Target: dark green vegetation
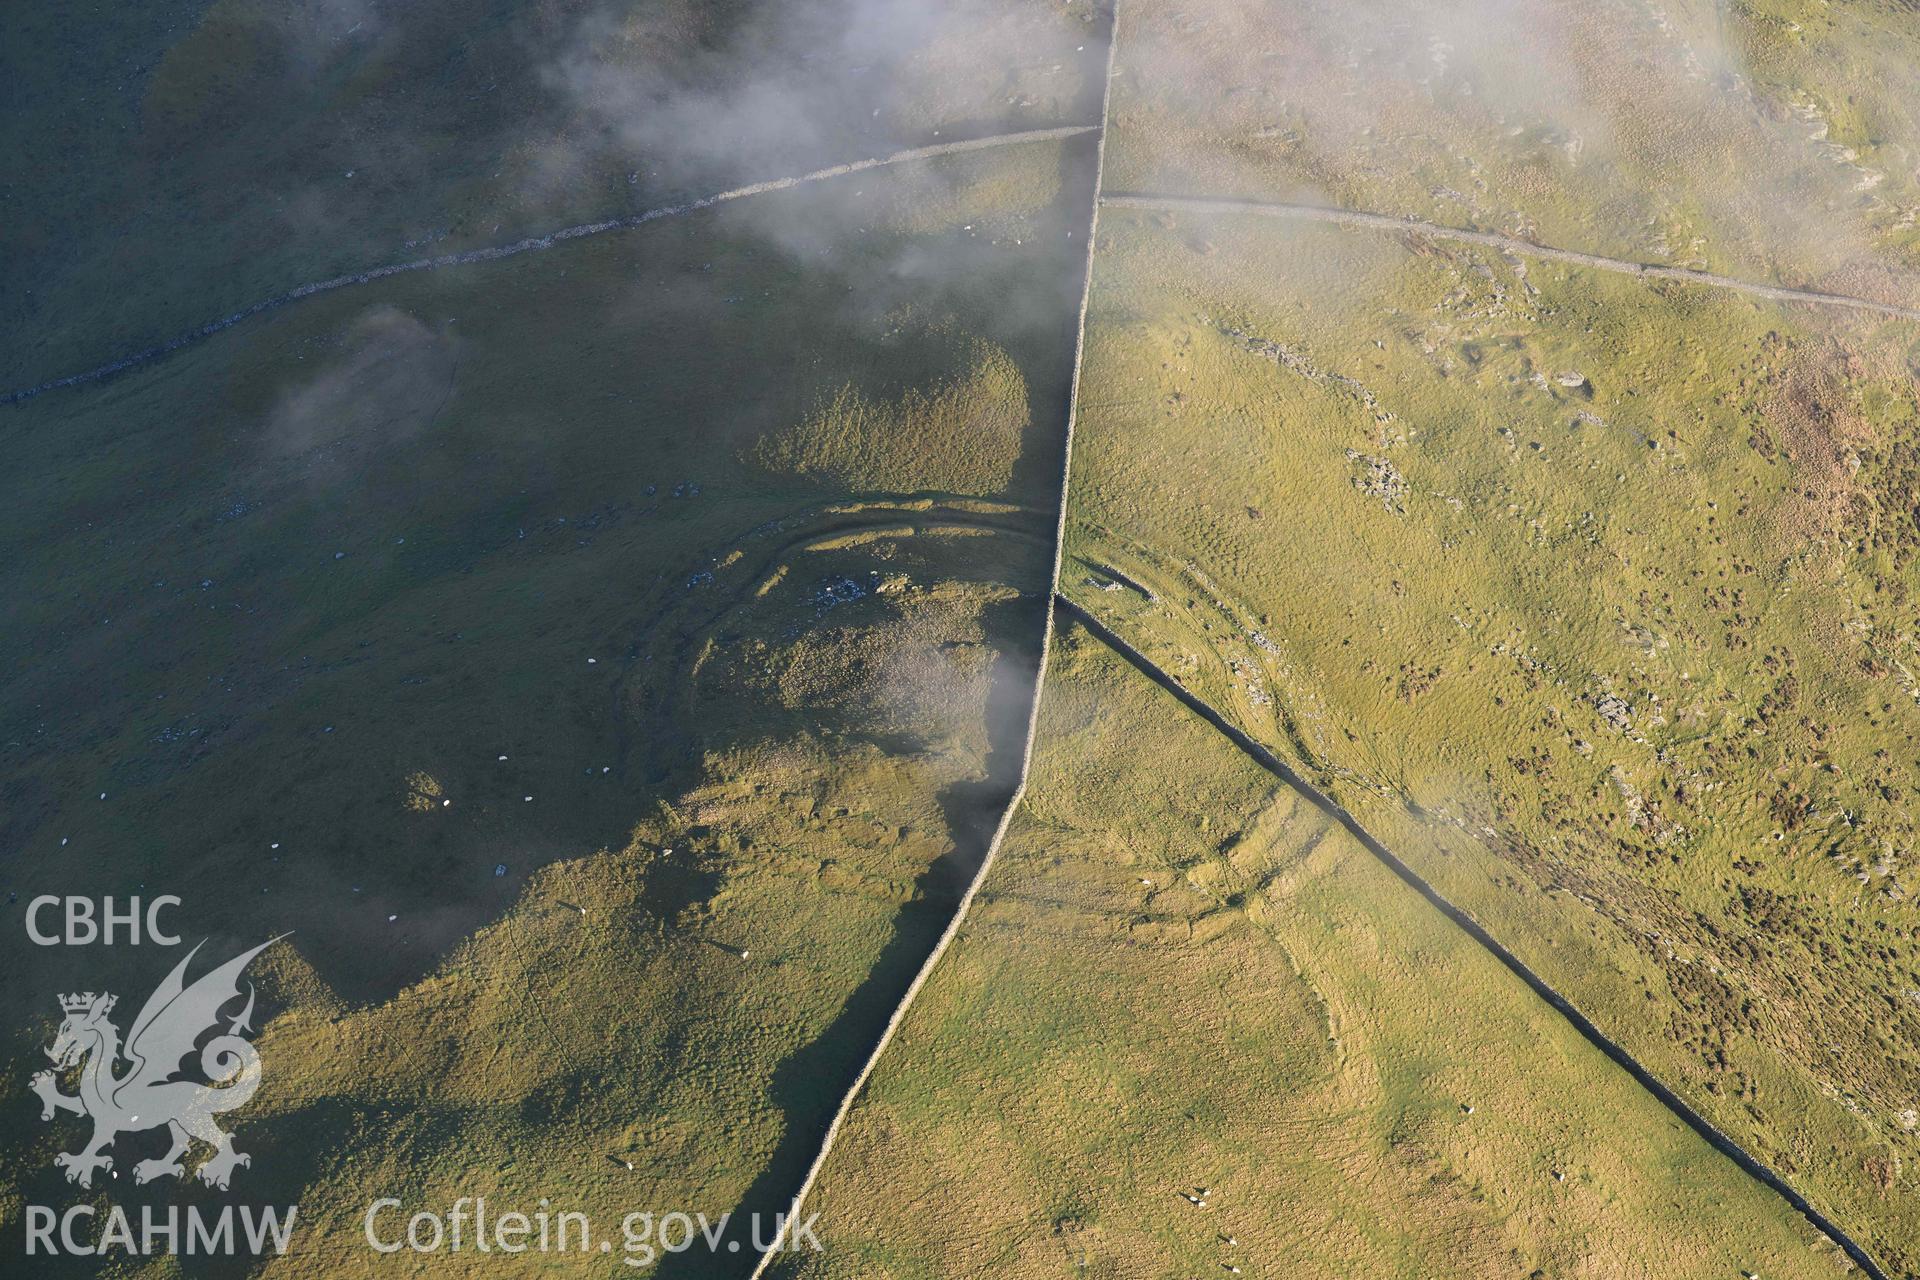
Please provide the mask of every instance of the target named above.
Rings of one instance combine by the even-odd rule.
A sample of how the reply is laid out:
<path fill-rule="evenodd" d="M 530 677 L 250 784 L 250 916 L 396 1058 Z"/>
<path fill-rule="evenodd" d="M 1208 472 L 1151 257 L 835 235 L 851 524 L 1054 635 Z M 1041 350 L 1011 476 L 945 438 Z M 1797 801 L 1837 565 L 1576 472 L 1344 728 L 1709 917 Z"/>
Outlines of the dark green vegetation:
<path fill-rule="evenodd" d="M 95 366 L 312 279 L 487 244 L 963 134 L 977 136 L 1087 120 L 1093 10 L 1086 4 L 1007 6 L 968 0 L 929 12 L 876 4 L 870 20 L 849 22 L 845 5 L 670 1 L 631 7 L 590 0 L 386 4 L 368 0 L 161 0 L 131 9 L 85 13 L 21 4 L 0 15 L 0 147 L 10 159 L 0 190 L 0 386 L 8 391 Z"/>
<path fill-rule="evenodd" d="M 291 928 L 262 997 L 281 1010 L 260 1042 L 270 1075 L 247 1130 L 249 1196 L 300 1202 L 311 1224 L 289 1274 L 372 1265 L 357 1219 L 373 1194 L 570 1199 L 610 1224 L 637 1203 L 770 1210 L 785 1203 L 837 1095 L 946 919 L 1012 787 L 1044 599 L 1078 264 L 1066 231 L 1088 196 L 1085 142 L 984 152 L 803 190 L 460 272 L 409 276 L 290 308 L 116 380 L 10 410 L 8 634 L 25 654 L 7 681 L 8 1005 L 22 1013 L 8 1043 L 8 1213 L 71 1196 L 49 1161 L 74 1135 L 41 1123 L 25 1086 L 77 962 L 27 945 L 19 917 L 38 892 L 178 893 L 186 925 L 216 948 Z M 83 978 L 135 1006 L 157 976 L 150 952 L 90 956 Z M 171 1186 L 124 1194 L 163 1204 Z"/>

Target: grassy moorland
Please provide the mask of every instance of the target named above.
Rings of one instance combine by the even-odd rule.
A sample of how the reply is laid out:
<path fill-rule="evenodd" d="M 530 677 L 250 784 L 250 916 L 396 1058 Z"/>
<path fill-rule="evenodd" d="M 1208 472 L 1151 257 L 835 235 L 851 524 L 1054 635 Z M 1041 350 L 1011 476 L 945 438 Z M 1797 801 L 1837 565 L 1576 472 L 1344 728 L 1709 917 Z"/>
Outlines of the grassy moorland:
<path fill-rule="evenodd" d="M 43 397 L 9 411 L 7 633 L 37 658 L 7 674 L 7 1001 L 23 1015 L 7 1043 L 6 1216 L 68 1195 L 49 1158 L 74 1135 L 41 1123 L 24 1089 L 75 959 L 27 945 L 19 917 L 38 892 L 178 893 L 185 923 L 219 947 L 293 929 L 271 958 L 261 1052 L 272 1073 L 243 1130 L 249 1197 L 301 1203 L 310 1223 L 286 1274 L 379 1265 L 359 1238 L 358 1213 L 378 1194 L 571 1200 L 610 1223 L 635 1205 L 770 1208 L 784 1201 L 831 1104 L 935 935 L 1006 796 L 1035 661 L 1078 267 L 1066 229 L 1086 198 L 1084 142 L 981 153 L 793 192 L 459 272 L 401 278 L 283 311 L 104 385 Z M 89 958 L 85 978 L 134 1006 L 158 975 L 152 955 L 123 948 Z M 171 1186 L 121 1194 L 163 1204 Z"/>
<path fill-rule="evenodd" d="M 779 1273 L 810 1276 L 1195 1275 L 1237 1265 L 1244 1274 L 1300 1277 L 1589 1274 L 1615 1276 L 1842 1275 L 1844 1261 L 1789 1210 L 1675 1121 L 1518 982 L 1339 829 L 1077 627 L 1056 643 L 1028 802 L 967 923 L 862 1097 L 818 1187 L 824 1252 Z"/>
<path fill-rule="evenodd" d="M 26 943 L 22 909 L 35 894 L 180 895 L 180 924 L 219 951 L 292 930 L 259 964 L 266 1086 L 238 1123 L 246 1200 L 303 1206 L 288 1257 L 106 1265 L 139 1276 L 501 1275 L 499 1256 L 384 1259 L 359 1234 L 373 1198 L 583 1211 L 604 1231 L 634 1209 L 744 1216 L 785 1208 L 853 1077 L 952 913 L 1017 782 L 1044 614 L 1094 154 L 1090 133 L 876 168 L 494 259 L 313 294 L 114 377 L 0 407 L 7 482 L 0 508 L 0 999 L 0 1234 L 32 1204 L 222 1204 L 198 1185 L 68 1187 L 51 1163 L 79 1122 L 42 1125 L 28 1089 L 66 989 L 111 988 L 130 1012 L 163 969 L 151 948 L 62 953 Z M 1110 205 L 1096 253 L 1061 590 L 1326 790 L 1685 1098 L 1901 1273 L 1920 1269 L 1920 923 L 1913 906 L 1920 695 L 1920 325 L 1530 257 L 1525 241 L 1916 304 L 1920 29 L 1904 0 L 1253 4 L 1127 5 L 1104 135 L 1107 191 L 1335 204 L 1511 236 L 1508 251 L 1397 229 Z M 1037 771 L 993 879 L 860 1100 L 817 1188 L 827 1253 L 790 1264 L 808 1275 L 1813 1276 L 1847 1266 L 1791 1209 L 1707 1146 L 1346 835 L 1072 627 L 1043 700 Z M 85 20 L 42 5 L 0 15 L 0 395 L 113 359 L 310 280 L 523 238 L 864 157 L 1098 118 L 1107 10 L 1088 3 L 459 4 L 192 0 Z M 727 1251 L 666 1259 L 657 1275 L 742 1275 L 754 1259 Z"/>
<path fill-rule="evenodd" d="M 1920 973 L 1906 853 L 1914 834 L 1910 453 L 1920 414 L 1910 367 L 1919 337 L 1906 322 L 1874 322 L 1351 230 L 1116 211 L 1104 222 L 1074 498 L 1065 589 L 1331 792 L 1724 1127 L 1902 1266 L 1914 1239 L 1911 1188 L 1920 1087 L 1911 992 Z"/>

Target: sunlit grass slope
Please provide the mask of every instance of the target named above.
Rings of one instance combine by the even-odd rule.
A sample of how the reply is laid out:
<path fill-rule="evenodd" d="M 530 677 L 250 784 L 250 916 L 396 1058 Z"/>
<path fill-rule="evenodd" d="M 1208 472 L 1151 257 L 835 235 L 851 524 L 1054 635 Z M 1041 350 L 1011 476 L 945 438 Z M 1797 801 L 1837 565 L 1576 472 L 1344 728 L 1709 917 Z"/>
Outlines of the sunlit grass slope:
<path fill-rule="evenodd" d="M 1789 1210 L 1681 1126 L 1523 986 L 1335 826 L 1077 628 L 1054 648 L 1033 788 L 963 933 L 924 992 L 856 1109 L 811 1203 L 826 1251 L 782 1273 L 816 1276 L 1191 1275 L 1222 1271 L 1297 1277 L 1553 1275 L 1676 1276 L 1841 1274 L 1835 1253 Z"/>
<path fill-rule="evenodd" d="M 1909 460 L 1917 425 L 1911 325 L 1876 323 L 1381 236 L 1256 220 L 1115 215 L 1103 225 L 1066 589 L 1328 788 L 1718 1122 L 1901 1266 L 1914 1240 L 1911 1183 L 1920 1092 L 1912 877 L 1915 605 Z"/>

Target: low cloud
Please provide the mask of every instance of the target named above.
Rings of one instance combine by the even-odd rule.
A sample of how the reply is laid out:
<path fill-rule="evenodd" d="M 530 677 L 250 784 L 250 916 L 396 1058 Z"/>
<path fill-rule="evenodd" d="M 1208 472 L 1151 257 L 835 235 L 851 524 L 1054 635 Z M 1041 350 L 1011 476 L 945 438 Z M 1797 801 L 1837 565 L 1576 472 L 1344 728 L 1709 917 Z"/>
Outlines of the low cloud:
<path fill-rule="evenodd" d="M 372 307 L 352 323 L 335 352 L 316 373 L 282 393 L 267 419 L 262 437 L 270 455 L 285 459 L 298 459 L 319 470 L 333 470 L 353 454 L 413 438 L 427 426 L 453 392 L 457 363 L 456 341 L 392 306 Z"/>

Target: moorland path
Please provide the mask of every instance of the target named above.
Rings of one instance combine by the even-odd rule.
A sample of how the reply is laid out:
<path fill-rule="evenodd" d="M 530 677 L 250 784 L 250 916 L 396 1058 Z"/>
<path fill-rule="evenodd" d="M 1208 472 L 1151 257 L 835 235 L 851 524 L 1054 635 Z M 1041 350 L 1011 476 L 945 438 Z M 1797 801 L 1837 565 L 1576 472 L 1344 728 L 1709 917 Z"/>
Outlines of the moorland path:
<path fill-rule="evenodd" d="M 1330 206 L 1221 197 L 1199 197 L 1141 193 L 1116 193 L 1102 196 L 1102 204 L 1116 208 L 1208 214 L 1238 214 L 1310 221 L 1421 237 L 1439 241 L 1472 244 L 1504 253 L 1655 280 L 1664 280 L 1736 292 L 1773 301 L 1854 309 L 1920 322 L 1920 309 L 1840 293 L 1770 284 L 1681 267 L 1640 262 L 1551 246 L 1512 236 L 1453 227 L 1404 216 Z"/>
<path fill-rule="evenodd" d="M 727 202 L 889 166 L 1003 146 L 1068 138 L 1096 132 L 1105 137 L 1104 123 L 1017 132 L 910 149 L 726 190 L 701 198 L 594 223 L 581 224 L 504 244 L 398 263 L 303 284 L 209 322 L 165 342 L 81 372 L 0 394 L 0 406 L 20 403 L 48 392 L 97 381 L 152 361 L 221 332 L 249 318 L 311 296 L 411 272 L 479 264 L 546 249 L 571 240 L 639 226 L 665 218 L 688 215 Z M 1838 307 L 1920 322 L 1920 309 L 1837 292 L 1771 284 L 1688 268 L 1616 258 L 1495 233 L 1453 227 L 1400 215 L 1302 203 L 1130 192 L 1099 196 L 1100 205 L 1171 212 L 1233 213 L 1311 221 L 1477 245 L 1505 253 L 1639 277 L 1721 289 L 1779 302 Z"/>
<path fill-rule="evenodd" d="M 802 174 L 745 185 L 689 201 L 654 208 L 617 218 L 573 226 L 504 244 L 402 262 L 303 284 L 211 321 L 167 341 L 90 369 L 0 395 L 0 405 L 16 404 L 51 391 L 97 381 L 157 359 L 215 335 L 247 319 L 312 296 L 404 274 L 486 263 L 555 247 L 569 241 L 637 227 L 659 220 L 693 214 L 725 203 L 882 168 L 987 149 L 1075 137 L 1096 131 L 1097 125 L 1079 125 L 1008 133 L 926 146 L 831 166 Z"/>

